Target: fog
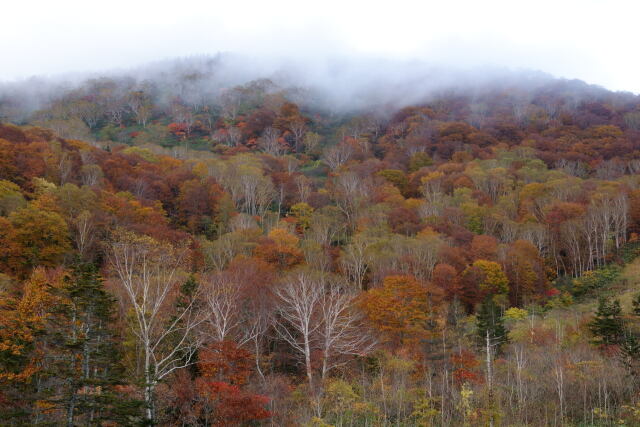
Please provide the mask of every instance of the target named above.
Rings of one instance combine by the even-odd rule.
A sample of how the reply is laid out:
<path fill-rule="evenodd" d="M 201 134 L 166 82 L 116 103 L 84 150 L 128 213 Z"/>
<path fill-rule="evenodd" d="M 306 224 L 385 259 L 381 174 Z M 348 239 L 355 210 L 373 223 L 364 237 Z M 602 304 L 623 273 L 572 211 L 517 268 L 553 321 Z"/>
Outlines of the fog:
<path fill-rule="evenodd" d="M 282 87 L 304 89 L 306 98 L 338 110 L 359 108 L 370 103 L 401 105 L 419 101 L 438 91 L 484 87 L 499 84 L 541 85 L 552 77 L 577 79 L 612 90 L 640 93 L 640 58 L 636 53 L 635 20 L 640 8 L 636 2 L 583 0 L 519 2 L 497 0 L 436 2 L 403 0 L 394 2 L 329 1 L 305 4 L 288 0 L 218 2 L 186 0 L 180 2 L 140 1 L 83 2 L 71 0 L 55 2 L 30 0 L 3 4 L 4 21 L 0 29 L 0 50 L 3 60 L 0 69 L 0 91 L 6 95 L 21 94 L 23 107 L 32 111 L 52 97 L 81 84 L 85 79 L 106 76 L 175 85 L 175 77 L 196 71 L 199 75 L 192 90 L 212 92 L 258 78 L 269 78 Z"/>

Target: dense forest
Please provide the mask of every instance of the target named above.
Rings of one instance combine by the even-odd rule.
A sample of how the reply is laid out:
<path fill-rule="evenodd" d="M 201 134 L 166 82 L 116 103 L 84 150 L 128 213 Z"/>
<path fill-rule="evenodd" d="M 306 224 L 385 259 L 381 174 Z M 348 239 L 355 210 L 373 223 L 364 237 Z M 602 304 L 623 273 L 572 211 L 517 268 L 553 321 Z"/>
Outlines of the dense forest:
<path fill-rule="evenodd" d="M 411 86 L 364 87 L 343 97 L 265 77 L 231 84 L 216 76 L 216 63 L 204 67 L 183 65 L 144 77 L 134 74 L 86 79 L 74 85 L 4 85 L 0 91 L 0 425 L 199 426 L 271 425 L 276 426 L 640 426 L 640 120 L 640 96 L 539 75 L 421 89 L 411 95 Z"/>

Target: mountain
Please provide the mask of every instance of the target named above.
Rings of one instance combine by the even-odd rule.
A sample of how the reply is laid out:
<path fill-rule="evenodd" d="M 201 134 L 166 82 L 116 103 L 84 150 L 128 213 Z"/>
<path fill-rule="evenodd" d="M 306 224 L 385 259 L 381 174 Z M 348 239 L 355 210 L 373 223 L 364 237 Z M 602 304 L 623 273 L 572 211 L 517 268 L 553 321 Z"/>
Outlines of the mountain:
<path fill-rule="evenodd" d="M 638 425 L 638 383 L 640 352 L 640 295 L 636 276 L 640 259 L 640 97 L 536 72 L 443 70 L 416 63 L 336 60 L 329 63 L 256 63 L 232 54 L 161 62 L 136 69 L 62 79 L 34 79 L 2 85 L 0 93 L 0 416 L 9 425 L 407 425 Z"/>

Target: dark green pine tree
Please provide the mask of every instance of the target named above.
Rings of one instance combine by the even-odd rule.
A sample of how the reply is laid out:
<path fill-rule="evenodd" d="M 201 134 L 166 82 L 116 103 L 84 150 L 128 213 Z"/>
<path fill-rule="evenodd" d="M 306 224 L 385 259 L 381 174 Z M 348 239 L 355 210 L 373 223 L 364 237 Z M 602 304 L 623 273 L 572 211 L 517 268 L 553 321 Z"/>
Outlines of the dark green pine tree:
<path fill-rule="evenodd" d="M 176 302 L 176 306 L 179 311 L 189 306 L 197 291 L 199 285 L 194 275 L 192 273 L 185 282 L 181 285 L 180 289 L 180 293 Z"/>
<path fill-rule="evenodd" d="M 124 425 L 137 424 L 142 402 L 136 400 L 117 390 L 117 386 L 126 384 L 123 367 L 121 363 L 122 355 L 118 344 L 119 340 L 114 327 L 115 307 L 115 299 L 106 290 L 95 265 L 91 264 L 78 264 L 72 273 L 66 291 L 71 304 L 68 312 L 70 329 L 66 338 L 66 365 L 60 366 L 58 376 L 64 376 L 65 389 L 60 404 L 65 408 L 67 425 L 101 425 L 106 422 L 114 422 Z"/>
<path fill-rule="evenodd" d="M 636 295 L 632 301 L 632 310 L 634 315 L 639 316 L 640 316 L 640 293 Z"/>
<path fill-rule="evenodd" d="M 199 301 L 197 297 L 199 286 L 198 282 L 192 273 L 185 282 L 181 285 L 178 297 L 175 303 L 176 307 L 176 316 L 178 316 L 192 304 L 199 304 Z M 186 352 L 184 355 L 184 360 L 185 364 L 191 363 L 188 367 L 188 372 L 195 377 L 198 373 L 196 364 L 198 357 L 197 349 L 195 353 Z M 171 324 L 175 321 L 176 317 L 175 316 L 170 319 Z M 171 339 L 174 340 L 179 339 L 179 335 Z"/>
<path fill-rule="evenodd" d="M 486 344 L 487 330 L 489 333 L 490 344 L 496 347 L 496 351 L 499 351 L 501 346 L 509 341 L 508 333 L 504 325 L 504 320 L 500 308 L 495 302 L 491 296 L 488 296 L 482 303 L 476 317 L 477 334 L 480 346 L 485 346 Z"/>
<path fill-rule="evenodd" d="M 175 302 L 176 314 L 169 319 L 170 324 L 174 323 L 183 311 L 188 308 L 190 304 L 195 304 L 197 300 L 196 298 L 199 286 L 200 285 L 192 273 L 185 282 L 181 286 Z M 185 352 L 182 356 L 182 362 L 187 366 L 185 371 L 193 381 L 199 374 L 197 362 L 199 355 L 197 350 L 194 352 Z M 183 408 L 179 405 L 178 406 L 168 405 L 165 409 L 164 418 L 182 421 L 185 417 L 182 413 Z M 169 336 L 169 340 L 175 344 L 180 338 L 180 334 L 173 336 Z"/>
<path fill-rule="evenodd" d="M 637 321 L 640 316 L 640 294 L 637 294 L 632 301 L 632 312 L 630 317 L 629 315 L 629 323 L 625 325 L 624 332 L 624 337 L 620 345 L 620 355 L 623 363 L 629 370 L 637 380 L 637 379 L 640 374 L 640 340 L 638 337 L 638 332 Z"/>
<path fill-rule="evenodd" d="M 640 359 L 640 342 L 637 337 L 631 334 L 626 334 L 620 345 L 620 355 L 623 363 L 634 375 L 638 375 L 638 370 Z"/>
<path fill-rule="evenodd" d="M 597 311 L 594 318 L 589 324 L 589 329 L 594 336 L 596 344 L 607 345 L 618 345 L 623 343 L 625 334 L 621 308 L 620 304 L 618 300 L 610 301 L 604 297 L 599 300 Z"/>

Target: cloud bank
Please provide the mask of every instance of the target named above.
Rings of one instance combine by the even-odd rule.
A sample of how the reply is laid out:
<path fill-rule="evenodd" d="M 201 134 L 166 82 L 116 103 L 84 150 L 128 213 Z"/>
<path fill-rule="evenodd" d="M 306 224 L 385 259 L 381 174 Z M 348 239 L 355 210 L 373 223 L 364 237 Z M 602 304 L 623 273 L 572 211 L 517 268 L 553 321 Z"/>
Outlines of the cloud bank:
<path fill-rule="evenodd" d="M 563 78 L 577 78 L 615 90 L 640 92 L 640 58 L 636 53 L 636 21 L 640 5 L 633 1 L 568 0 L 561 2 L 548 0 L 515 2 L 503 0 L 438 2 L 434 1 L 401 0 L 394 2 L 328 0 L 321 3 L 302 3 L 291 0 L 218 2 L 194 0 L 172 1 L 134 1 L 115 0 L 108 3 L 65 0 L 57 2 L 27 0 L 3 5 L 4 22 L 0 29 L 0 52 L 5 60 L 0 68 L 0 80 L 24 79 L 30 76 L 49 76 L 75 72 L 93 72 L 140 66 L 146 63 L 169 58 L 232 52 L 251 57 L 260 62 L 304 64 L 313 76 L 313 66 L 321 67 L 337 58 L 376 58 L 382 61 L 421 62 L 437 67 L 471 69 L 500 67 L 541 70 Z"/>

